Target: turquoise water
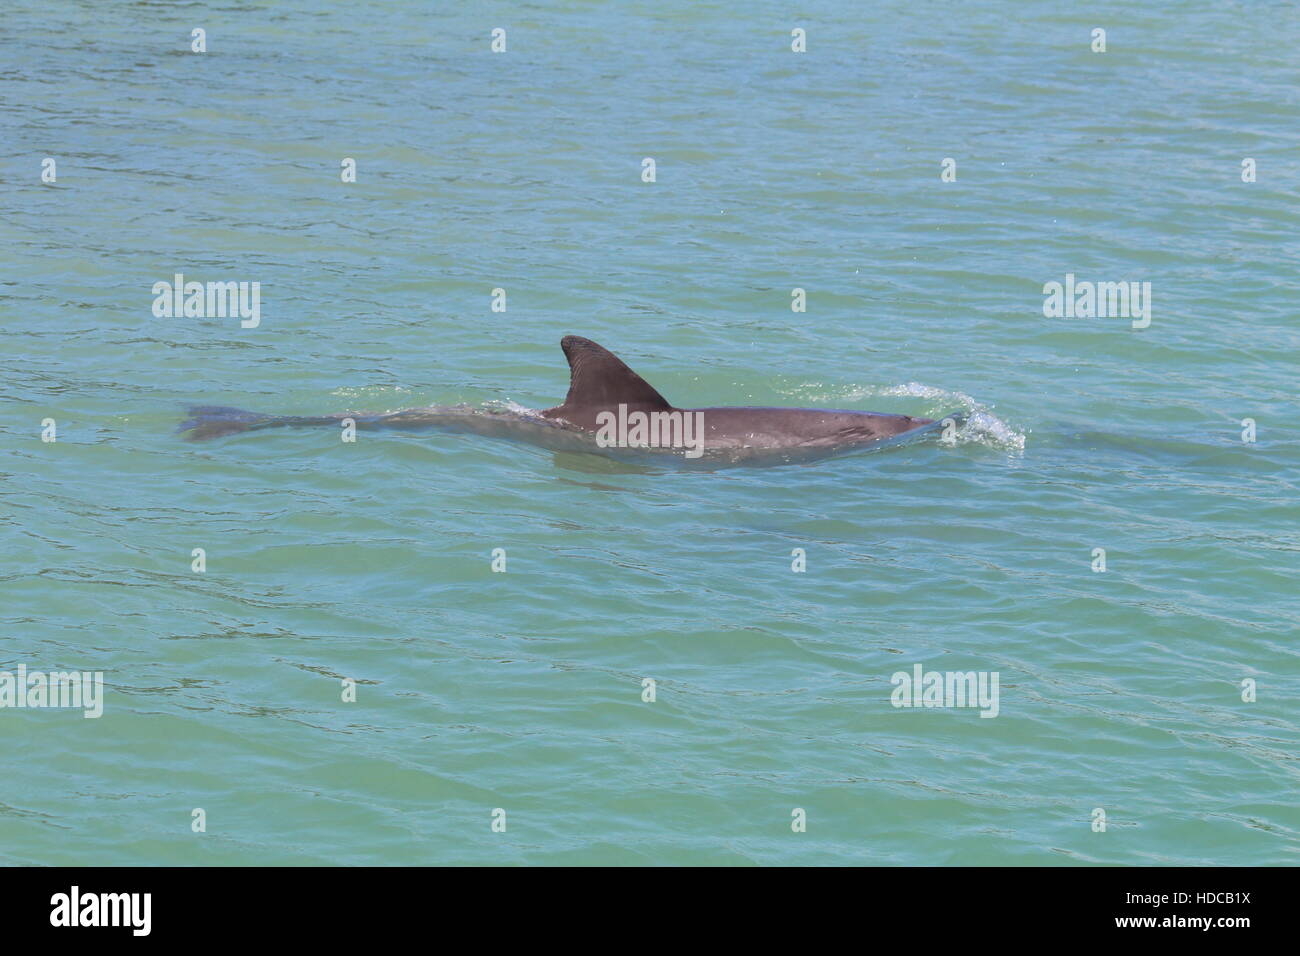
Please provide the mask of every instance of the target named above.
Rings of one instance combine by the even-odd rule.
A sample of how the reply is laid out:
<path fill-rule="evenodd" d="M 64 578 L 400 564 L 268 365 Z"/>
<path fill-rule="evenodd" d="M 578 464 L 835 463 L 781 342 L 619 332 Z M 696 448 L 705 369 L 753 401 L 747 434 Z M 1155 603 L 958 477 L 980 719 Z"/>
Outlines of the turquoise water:
<path fill-rule="evenodd" d="M 752 8 L 693 3 L 494 5 L 235 3 L 218 6 L 18 0 L 0 28 L 0 316 L 0 669 L 103 671 L 104 716 L 90 721 L 74 710 L 0 709 L 0 861 L 11 864 L 1295 864 L 1297 851 L 1297 325 L 1298 18 L 1290 5 L 882 4 Z M 935 439 L 803 466 L 708 471 L 636 467 L 468 435 L 275 430 L 189 445 L 174 434 L 188 402 L 302 415 L 464 402 L 544 407 L 562 400 L 569 377 L 557 342 L 569 332 L 606 344 L 679 405 L 786 404 L 970 417 L 954 445 Z M 891 706 L 891 675 L 915 667 L 999 674 L 999 714 Z M 261 325 L 226 318 L 155 318 L 151 287 L 179 272 L 199 281 L 260 281 Z M 1151 320 L 1044 318 L 1044 283 L 1078 279 L 1151 282 Z M 791 28 L 807 30 L 808 53 L 790 52 Z M 507 29 L 507 52 L 490 53 L 492 28 Z M 189 51 L 192 28 L 207 30 L 207 53 Z M 357 182 L 339 181 L 344 157 L 357 160 Z"/>

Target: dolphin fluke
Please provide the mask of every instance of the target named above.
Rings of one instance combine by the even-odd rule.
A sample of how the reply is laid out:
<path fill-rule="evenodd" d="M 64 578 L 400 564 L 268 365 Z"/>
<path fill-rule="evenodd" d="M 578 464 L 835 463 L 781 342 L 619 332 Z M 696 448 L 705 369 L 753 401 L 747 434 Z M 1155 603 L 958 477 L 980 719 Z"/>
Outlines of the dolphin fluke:
<path fill-rule="evenodd" d="M 625 404 L 630 410 L 653 411 L 668 411 L 673 407 L 660 393 L 615 355 L 592 340 L 569 334 L 560 341 L 571 370 L 570 386 L 564 404 L 542 411 L 547 418 L 562 418 L 580 425 L 597 410 L 615 408 Z"/>
<path fill-rule="evenodd" d="M 181 424 L 178 429 L 187 441 L 200 441 L 220 437 L 249 430 L 269 420 L 274 417 L 237 408 L 218 406 L 192 406 L 187 409 L 190 418 Z"/>
<path fill-rule="evenodd" d="M 358 413 L 350 413 L 322 416 L 296 416 L 270 415 L 233 407 L 217 406 L 192 406 L 187 409 L 190 418 L 181 424 L 178 429 L 185 439 L 191 441 L 202 441 L 252 430 L 283 426 L 306 426 L 338 423 L 345 418 L 352 418 L 359 427 L 368 427 L 391 420 L 399 427 L 404 413 L 369 415 Z"/>

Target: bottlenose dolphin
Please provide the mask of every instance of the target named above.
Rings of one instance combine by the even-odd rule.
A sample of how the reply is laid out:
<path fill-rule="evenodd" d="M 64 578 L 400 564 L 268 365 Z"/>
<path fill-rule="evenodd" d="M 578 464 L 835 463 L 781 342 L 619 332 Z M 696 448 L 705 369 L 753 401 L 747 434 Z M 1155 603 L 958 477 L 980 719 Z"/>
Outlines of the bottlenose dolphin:
<path fill-rule="evenodd" d="M 938 427 L 941 421 L 903 415 L 813 408 L 749 407 L 680 408 L 672 405 L 653 387 L 609 350 L 586 338 L 569 334 L 560 341 L 572 374 L 564 403 L 541 411 L 476 408 L 468 405 L 424 407 L 380 414 L 344 413 L 325 416 L 270 416 L 232 408 L 205 406 L 190 407 L 191 419 L 180 425 L 188 440 L 202 440 L 250 430 L 281 426 L 339 424 L 351 419 L 358 428 L 436 428 L 524 440 L 558 451 L 586 451 L 635 460 L 673 455 L 677 458 L 740 461 L 805 460 L 879 445 Z M 945 417 L 959 422 L 963 416 L 956 413 Z"/>

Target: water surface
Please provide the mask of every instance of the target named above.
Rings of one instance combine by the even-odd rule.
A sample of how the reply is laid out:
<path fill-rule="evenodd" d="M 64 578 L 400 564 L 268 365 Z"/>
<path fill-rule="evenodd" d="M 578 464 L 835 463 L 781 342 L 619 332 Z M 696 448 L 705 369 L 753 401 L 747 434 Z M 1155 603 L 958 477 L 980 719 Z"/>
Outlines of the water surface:
<path fill-rule="evenodd" d="M 0 668 L 103 670 L 106 713 L 0 709 L 0 861 L 11 864 L 1292 864 L 1297 860 L 1297 427 L 1297 18 L 1290 4 L 1152 5 L 813 3 L 801 9 L 686 3 L 470 5 L 294 3 L 133 4 L 16 0 L 0 28 L 0 317 Z M 305 415 L 458 403 L 544 408 L 562 400 L 568 379 L 558 339 L 571 332 L 606 344 L 679 406 L 790 404 L 971 418 L 955 446 L 933 440 L 804 466 L 718 471 L 640 468 L 469 435 L 271 430 L 195 446 L 174 433 L 188 403 Z M 924 668 L 1000 674 L 1000 715 L 891 707 L 892 673 Z M 154 318 L 151 287 L 179 271 L 194 279 L 261 282 L 261 326 L 224 318 Z M 1152 321 L 1045 319 L 1042 287 L 1065 277 L 1152 283 Z M 493 27 L 507 29 L 507 53 L 488 51 Z M 808 53 L 789 51 L 793 27 L 807 29 Z M 190 53 L 190 30 L 202 26 L 209 52 Z M 1089 50 L 1095 26 L 1107 28 L 1107 53 Z M 357 160 L 357 183 L 340 182 L 342 159 Z M 57 182 L 39 181 L 44 157 L 57 159 Z"/>

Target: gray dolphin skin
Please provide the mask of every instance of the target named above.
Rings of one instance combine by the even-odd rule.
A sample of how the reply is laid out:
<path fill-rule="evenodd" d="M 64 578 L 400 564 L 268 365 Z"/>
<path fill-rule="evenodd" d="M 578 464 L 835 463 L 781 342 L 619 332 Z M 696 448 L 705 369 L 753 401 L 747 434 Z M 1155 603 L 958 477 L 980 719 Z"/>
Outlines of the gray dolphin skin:
<path fill-rule="evenodd" d="M 697 415 L 703 427 L 703 451 L 707 452 L 768 451 L 830 449 L 845 450 L 872 444 L 934 423 L 931 419 L 854 411 L 777 407 L 717 407 L 693 409 L 677 409 L 617 356 L 591 340 L 569 334 L 560 342 L 571 369 L 571 386 L 563 404 L 541 412 L 547 418 L 566 421 L 586 431 L 598 431 L 601 414 L 618 417 L 620 405 L 626 406 L 626 414 L 639 411 L 647 416 L 674 412 Z"/>
<path fill-rule="evenodd" d="M 885 444 L 935 429 L 940 421 L 903 415 L 813 408 L 765 407 L 678 408 L 670 404 L 659 392 L 611 352 L 589 339 L 569 334 L 560 341 L 571 370 L 570 388 L 563 404 L 541 411 L 474 408 L 466 405 L 417 408 L 388 413 L 343 413 L 324 416 L 270 416 L 228 407 L 198 406 L 189 409 L 191 418 L 179 427 L 188 440 L 203 440 L 264 428 L 334 424 L 351 419 L 357 428 L 436 429 L 526 441 L 556 451 L 587 452 L 630 461 L 675 459 L 713 463 L 766 463 L 804 461 Z M 960 422 L 957 413 L 946 417 Z"/>

